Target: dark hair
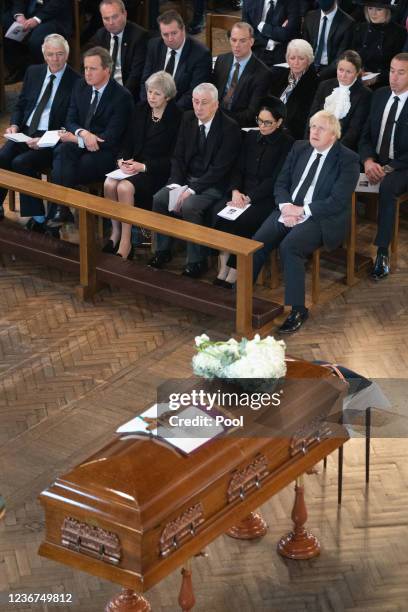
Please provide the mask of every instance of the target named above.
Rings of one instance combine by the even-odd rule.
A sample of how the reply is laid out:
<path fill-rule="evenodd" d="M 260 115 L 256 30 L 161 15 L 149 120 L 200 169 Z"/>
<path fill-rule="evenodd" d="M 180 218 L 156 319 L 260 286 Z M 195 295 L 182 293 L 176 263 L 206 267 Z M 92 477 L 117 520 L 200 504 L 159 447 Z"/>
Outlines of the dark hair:
<path fill-rule="evenodd" d="M 352 64 L 356 69 L 357 73 L 361 73 L 360 72 L 362 68 L 362 61 L 361 57 L 357 51 L 353 50 L 346 50 L 338 57 L 337 61 L 337 65 L 338 65 L 340 61 L 344 60 L 347 61 Z"/>
<path fill-rule="evenodd" d="M 109 53 L 105 48 L 98 46 L 88 49 L 83 55 L 83 59 L 92 56 L 96 56 L 100 57 L 102 66 L 105 70 L 107 68 L 112 69 L 112 59 Z"/>
<path fill-rule="evenodd" d="M 261 100 L 259 109 L 258 114 L 263 110 L 269 111 L 272 115 L 277 122 L 280 119 L 286 120 L 287 112 L 286 106 L 279 98 L 272 96 L 268 96 Z"/>
<path fill-rule="evenodd" d="M 399 53 L 392 58 L 393 59 L 400 61 L 403 61 L 408 62 L 408 52 L 403 52 Z"/>
<path fill-rule="evenodd" d="M 158 16 L 157 21 L 158 25 L 163 24 L 168 25 L 174 21 L 176 21 L 178 25 L 181 29 L 185 29 L 185 25 L 183 19 L 179 13 L 175 10 L 171 9 L 162 13 Z"/>

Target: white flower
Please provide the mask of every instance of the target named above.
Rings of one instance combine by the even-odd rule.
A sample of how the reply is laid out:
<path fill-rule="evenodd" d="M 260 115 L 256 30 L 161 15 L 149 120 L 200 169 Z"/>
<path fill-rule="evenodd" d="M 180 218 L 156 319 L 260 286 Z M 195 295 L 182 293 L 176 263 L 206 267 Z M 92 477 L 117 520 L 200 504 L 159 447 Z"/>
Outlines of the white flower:
<path fill-rule="evenodd" d="M 197 347 L 200 347 L 203 343 L 211 341 L 210 340 L 210 338 L 205 334 L 200 335 L 202 336 L 196 336 L 195 339 L 195 343 Z"/>

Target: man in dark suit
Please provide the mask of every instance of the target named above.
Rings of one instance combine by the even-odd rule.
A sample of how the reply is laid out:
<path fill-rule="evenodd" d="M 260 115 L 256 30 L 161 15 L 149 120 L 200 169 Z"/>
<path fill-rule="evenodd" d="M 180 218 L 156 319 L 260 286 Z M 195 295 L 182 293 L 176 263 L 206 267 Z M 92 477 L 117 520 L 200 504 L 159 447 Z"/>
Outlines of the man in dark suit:
<path fill-rule="evenodd" d="M 163 214 L 169 214 L 170 194 L 173 188 L 177 189 L 181 186 L 187 186 L 184 191 L 180 191 L 173 211 L 185 220 L 203 226 L 206 211 L 221 197 L 226 189 L 231 169 L 240 152 L 241 140 L 240 129 L 236 122 L 218 110 L 218 91 L 211 83 L 203 83 L 193 90 L 193 111 L 185 113 L 181 124 L 174 154 L 171 163 L 171 175 L 168 186 L 163 188 L 155 194 L 153 201 L 153 211 Z M 193 278 L 198 278 L 207 270 L 206 249 L 198 244 L 187 243 L 187 262 L 183 274 Z M 158 233 L 155 254 L 149 265 L 156 268 L 161 268 L 171 260 L 171 249 L 172 238 Z"/>
<path fill-rule="evenodd" d="M 321 81 L 336 76 L 336 61 L 343 51 L 350 48 L 352 39 L 354 19 L 338 7 L 336 1 L 330 0 L 319 0 L 320 9 L 311 11 L 306 14 L 303 22 L 302 37 L 309 42 L 313 49 L 315 57 L 314 62 Z"/>
<path fill-rule="evenodd" d="M 387 276 L 389 272 L 388 248 L 391 241 L 395 218 L 395 206 L 397 197 L 408 190 L 408 53 L 399 53 L 391 60 L 389 79 L 390 87 L 384 87 L 374 92 L 369 116 L 362 133 L 359 145 L 359 150 L 365 173 L 371 183 L 379 185 L 378 227 L 375 243 L 378 248 L 376 259 L 371 276 L 372 280 L 379 280 Z"/>
<path fill-rule="evenodd" d="M 241 127 L 255 126 L 255 118 L 261 100 L 266 94 L 269 87 L 271 74 L 268 69 L 251 51 L 254 42 L 252 26 L 243 22 L 239 22 L 233 26 L 230 36 L 231 52 L 219 55 L 216 61 L 213 74 L 213 81 L 218 90 L 221 110 L 236 120 Z"/>
<path fill-rule="evenodd" d="M 301 20 L 299 0 L 244 0 L 242 16 L 242 21 L 248 23 L 253 27 L 255 34 L 255 39 L 254 52 L 266 65 L 270 67 L 277 63 L 285 62 L 285 55 L 288 42 L 293 39 L 299 37 Z"/>
<path fill-rule="evenodd" d="M 22 132 L 32 139 L 26 143 L 16 143 L 8 140 L 0 150 L 0 167 L 33 177 L 37 177 L 51 166 L 53 153 L 52 148 L 38 148 L 38 140 L 46 130 L 57 130 L 64 126 L 71 94 L 75 83 L 81 77 L 66 64 L 70 50 L 67 41 L 58 34 L 50 34 L 44 41 L 43 49 L 45 64 L 28 67 L 24 80 L 23 87 L 10 119 L 11 124 L 6 130 L 6 135 Z M 43 232 L 45 227 L 43 201 L 21 193 L 20 198 L 20 216 L 33 216 L 26 225 L 26 229 Z M 0 188 L 0 201 L 2 205 L 7 192 Z M 1 215 L 3 210 L 1 205 Z"/>
<path fill-rule="evenodd" d="M 123 0 L 103 0 L 100 4 L 100 11 L 104 27 L 99 29 L 89 43 L 88 47 L 100 46 L 108 50 L 112 58 L 113 63 L 112 76 L 118 83 L 126 87 L 138 101 L 142 73 L 146 54 L 147 36 L 147 31 L 138 25 L 127 20 L 127 14 Z"/>
<path fill-rule="evenodd" d="M 105 174 L 115 168 L 118 153 L 134 111 L 134 106 L 131 94 L 114 80 L 110 78 L 112 66 L 112 60 L 107 50 L 99 47 L 87 50 L 83 56 L 85 77 L 76 83 L 73 91 L 66 121 L 66 131 L 60 134 L 61 143 L 54 150 L 51 182 L 69 187 L 104 180 Z M 52 228 L 72 219 L 71 213 L 67 207 L 59 206 L 49 211 L 49 224 Z"/>
<path fill-rule="evenodd" d="M 191 98 L 193 89 L 199 84 L 210 80 L 212 62 L 209 50 L 196 40 L 186 35 L 184 22 L 179 14 L 173 10 L 169 10 L 159 16 L 158 21 L 161 37 L 151 39 L 148 44 L 147 55 L 142 77 L 142 83 L 140 93 L 140 99 L 146 102 L 145 82 L 150 75 L 158 71 L 164 70 L 173 76 L 177 89 L 177 95 L 176 99 L 177 105 L 181 110 L 187 110 L 192 108 Z"/>
<path fill-rule="evenodd" d="M 72 27 L 72 0 L 12 0 L 11 5 L 4 15 L 3 22 L 4 32 L 15 21 L 21 24 L 28 35 L 22 42 L 28 46 L 30 63 L 43 63 L 42 46 L 44 39 L 48 34 L 58 33 L 67 38 L 71 35 Z M 15 72 L 21 68 L 20 64 L 25 55 L 21 43 L 5 38 L 5 60 L 10 72 Z"/>
<path fill-rule="evenodd" d="M 310 120 L 310 141 L 296 141 L 275 184 L 274 196 L 279 209 L 273 212 L 254 235 L 254 239 L 264 243 L 264 247 L 254 254 L 254 279 L 256 279 L 268 253 L 279 246 L 285 285 L 285 303 L 293 307 L 284 324 L 278 329 L 282 333 L 290 333 L 298 330 L 308 316 L 308 311 L 305 305 L 305 263 L 308 256 L 323 245 L 330 250 L 339 246 L 344 238 L 351 204 L 351 197 L 358 179 L 360 169 L 358 155 L 338 142 L 341 132 L 340 125 L 337 118 L 325 111 L 319 111 Z"/>

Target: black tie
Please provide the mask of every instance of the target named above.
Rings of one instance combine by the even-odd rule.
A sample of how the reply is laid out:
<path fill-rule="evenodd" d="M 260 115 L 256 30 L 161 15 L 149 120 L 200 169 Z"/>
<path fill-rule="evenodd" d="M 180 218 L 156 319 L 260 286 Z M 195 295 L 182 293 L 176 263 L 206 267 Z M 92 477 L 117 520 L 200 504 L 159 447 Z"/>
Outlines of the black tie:
<path fill-rule="evenodd" d="M 205 125 L 201 124 L 199 128 L 199 135 L 198 148 L 200 156 L 203 157 L 205 156 L 206 144 L 206 140 Z"/>
<path fill-rule="evenodd" d="M 171 75 L 173 75 L 175 64 L 175 60 L 176 52 L 175 50 L 171 50 L 170 58 L 169 59 L 166 65 L 165 70 L 165 71 Z"/>
<path fill-rule="evenodd" d="M 52 94 L 53 82 L 56 77 L 54 73 L 49 76 L 49 81 L 45 89 L 41 98 L 38 103 L 33 115 L 28 131 L 28 135 L 31 136 L 37 131 L 42 115 L 47 104 Z"/>
<path fill-rule="evenodd" d="M 273 0 L 271 0 L 269 4 L 270 4 L 270 6 L 266 15 L 265 19 L 265 23 L 270 24 L 272 24 L 273 17 L 274 15 L 275 5 Z"/>
<path fill-rule="evenodd" d="M 119 43 L 119 39 L 117 35 L 113 36 L 114 43 L 112 53 L 112 68 L 111 72 L 112 78 L 114 75 L 117 62 Z"/>
<path fill-rule="evenodd" d="M 320 159 L 323 155 L 321 153 L 317 153 L 316 157 L 311 165 L 307 174 L 300 187 L 296 196 L 296 200 L 295 204 L 299 206 L 304 206 L 304 199 L 312 183 L 316 173 L 319 165 Z"/>
<path fill-rule="evenodd" d="M 320 66 L 322 56 L 324 48 L 325 40 L 325 35 L 328 17 L 324 15 L 323 19 L 323 23 L 319 39 L 316 50 L 315 56 L 314 63 L 316 66 Z"/>
<path fill-rule="evenodd" d="M 96 90 L 94 90 L 94 97 L 89 107 L 89 108 L 86 119 L 85 120 L 84 128 L 87 130 L 91 129 L 90 128 L 91 122 L 97 107 L 98 102 L 99 92 Z"/>
<path fill-rule="evenodd" d="M 380 146 L 379 157 L 379 161 L 381 165 L 387 164 L 389 160 L 390 147 L 393 128 L 395 123 L 395 119 L 398 107 L 399 97 L 394 95 L 394 100 L 389 111 L 381 142 Z"/>

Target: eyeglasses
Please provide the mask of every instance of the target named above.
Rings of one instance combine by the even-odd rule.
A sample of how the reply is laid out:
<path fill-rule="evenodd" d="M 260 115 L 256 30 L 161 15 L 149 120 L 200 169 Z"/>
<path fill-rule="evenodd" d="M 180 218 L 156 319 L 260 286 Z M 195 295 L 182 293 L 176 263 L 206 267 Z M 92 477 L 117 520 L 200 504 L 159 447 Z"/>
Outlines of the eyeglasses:
<path fill-rule="evenodd" d="M 256 123 L 259 125 L 263 125 L 266 127 L 271 127 L 277 124 L 277 121 L 273 120 L 264 120 L 259 117 L 256 117 Z"/>

